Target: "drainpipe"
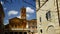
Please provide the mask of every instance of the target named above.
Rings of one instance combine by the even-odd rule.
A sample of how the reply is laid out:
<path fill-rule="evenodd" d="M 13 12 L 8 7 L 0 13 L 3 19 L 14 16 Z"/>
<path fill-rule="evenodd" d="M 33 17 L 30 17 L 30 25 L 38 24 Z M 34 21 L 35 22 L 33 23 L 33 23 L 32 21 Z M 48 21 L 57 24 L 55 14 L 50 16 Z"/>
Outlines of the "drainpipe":
<path fill-rule="evenodd" d="M 58 17 L 59 25 L 60 27 L 60 22 L 59 11 L 58 0 L 56 0 L 57 9 Z"/>

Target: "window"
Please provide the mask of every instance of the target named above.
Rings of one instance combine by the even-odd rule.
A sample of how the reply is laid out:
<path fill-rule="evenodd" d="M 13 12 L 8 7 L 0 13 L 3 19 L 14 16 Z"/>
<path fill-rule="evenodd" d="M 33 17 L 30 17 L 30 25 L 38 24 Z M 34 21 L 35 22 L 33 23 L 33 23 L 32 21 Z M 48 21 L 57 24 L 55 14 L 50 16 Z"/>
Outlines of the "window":
<path fill-rule="evenodd" d="M 51 12 L 49 10 L 46 14 L 46 19 L 49 20 L 51 19 Z"/>
<path fill-rule="evenodd" d="M 40 23 L 41 21 L 41 16 L 40 18 Z"/>
<path fill-rule="evenodd" d="M 42 34 L 42 29 L 40 31 Z"/>
<path fill-rule="evenodd" d="M 10 34 L 13 34 L 13 32 L 10 32 Z"/>
<path fill-rule="evenodd" d="M 22 32 L 19 32 L 19 34 L 22 34 Z"/>
<path fill-rule="evenodd" d="M 14 26 L 17 27 L 17 25 Z"/>
<path fill-rule="evenodd" d="M 44 2 L 49 0 L 42 0 Z"/>
<path fill-rule="evenodd" d="M 27 34 L 27 32 L 24 32 L 24 34 Z"/>
<path fill-rule="evenodd" d="M 35 28 L 35 26 L 32 26 L 32 28 Z"/>
<path fill-rule="evenodd" d="M 13 33 L 16 34 L 18 34 L 18 32 Z"/>
<path fill-rule="evenodd" d="M 45 0 L 47 1 L 49 0 Z"/>

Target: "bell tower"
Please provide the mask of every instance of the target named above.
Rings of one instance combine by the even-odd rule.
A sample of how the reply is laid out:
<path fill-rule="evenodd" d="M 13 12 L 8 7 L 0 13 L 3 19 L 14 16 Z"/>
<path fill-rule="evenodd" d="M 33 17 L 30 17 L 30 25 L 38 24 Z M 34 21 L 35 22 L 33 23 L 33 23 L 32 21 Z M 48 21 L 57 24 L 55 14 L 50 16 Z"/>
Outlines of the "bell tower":
<path fill-rule="evenodd" d="M 26 19 L 26 8 L 22 7 L 24 8 L 21 8 L 21 19 Z"/>

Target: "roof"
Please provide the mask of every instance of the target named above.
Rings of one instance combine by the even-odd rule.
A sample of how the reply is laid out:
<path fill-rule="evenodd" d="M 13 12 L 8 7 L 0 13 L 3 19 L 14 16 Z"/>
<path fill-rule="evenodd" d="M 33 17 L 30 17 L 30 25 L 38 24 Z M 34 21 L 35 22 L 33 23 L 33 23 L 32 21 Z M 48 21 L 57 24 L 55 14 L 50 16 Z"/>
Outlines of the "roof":
<path fill-rule="evenodd" d="M 20 19 L 16 17 L 15 18 L 9 19 L 9 23 L 13 23 L 16 24 L 21 23 L 25 20 L 26 22 L 26 19 Z"/>

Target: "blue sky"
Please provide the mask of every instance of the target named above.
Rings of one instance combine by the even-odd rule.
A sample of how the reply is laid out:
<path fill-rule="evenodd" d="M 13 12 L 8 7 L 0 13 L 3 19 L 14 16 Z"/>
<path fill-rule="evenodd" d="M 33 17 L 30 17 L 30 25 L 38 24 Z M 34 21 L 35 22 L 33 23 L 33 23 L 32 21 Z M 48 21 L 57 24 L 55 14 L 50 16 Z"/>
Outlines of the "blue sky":
<path fill-rule="evenodd" d="M 12 0 L 12 4 L 10 0 L 7 0 L 8 2 L 6 2 L 4 3 L 4 0 L 1 0 L 1 3 L 4 9 L 4 12 L 5 12 L 4 24 L 8 24 L 9 23 L 9 19 L 16 17 L 20 18 L 20 9 L 24 6 L 26 8 L 26 16 L 27 16 L 27 20 L 36 19 L 36 8 L 34 7 L 33 6 L 36 6 L 35 1 L 32 0 L 29 0 L 27 1 L 27 0 L 24 0 L 25 1 L 28 2 L 28 3 L 23 2 L 23 0 Z M 28 3 L 30 3 L 29 5 Z M 31 4 L 33 4 L 31 5 Z M 34 5 L 32 6 L 32 5 Z M 9 2 L 9 3 L 8 3 Z"/>

